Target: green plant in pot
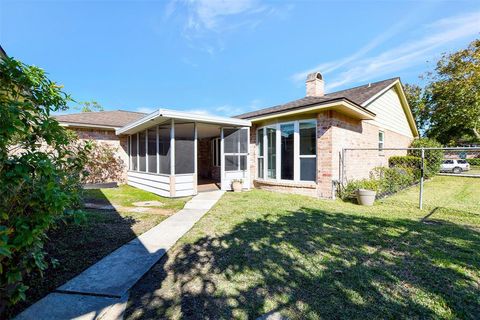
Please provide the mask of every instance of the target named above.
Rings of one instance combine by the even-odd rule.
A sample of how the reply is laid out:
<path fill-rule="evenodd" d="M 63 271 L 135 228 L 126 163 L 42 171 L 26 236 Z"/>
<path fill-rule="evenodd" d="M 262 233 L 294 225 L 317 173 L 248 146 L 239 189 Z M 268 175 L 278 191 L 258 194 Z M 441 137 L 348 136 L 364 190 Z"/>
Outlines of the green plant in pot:
<path fill-rule="evenodd" d="M 241 192 L 243 187 L 243 180 L 241 179 L 233 179 L 232 182 L 232 188 L 234 192 Z"/>

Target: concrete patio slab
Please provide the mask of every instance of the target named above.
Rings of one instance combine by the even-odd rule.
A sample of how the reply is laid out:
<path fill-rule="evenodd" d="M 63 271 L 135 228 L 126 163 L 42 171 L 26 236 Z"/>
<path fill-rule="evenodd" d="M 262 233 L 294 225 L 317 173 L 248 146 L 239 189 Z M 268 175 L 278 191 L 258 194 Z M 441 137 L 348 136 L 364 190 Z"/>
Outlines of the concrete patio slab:
<path fill-rule="evenodd" d="M 165 254 L 166 250 L 162 248 L 158 247 L 152 250 L 147 248 L 140 244 L 127 244 L 116 250 L 74 278 L 58 288 L 57 291 L 61 292 L 82 293 L 86 294 L 108 296 L 117 298 L 122 296 Z"/>

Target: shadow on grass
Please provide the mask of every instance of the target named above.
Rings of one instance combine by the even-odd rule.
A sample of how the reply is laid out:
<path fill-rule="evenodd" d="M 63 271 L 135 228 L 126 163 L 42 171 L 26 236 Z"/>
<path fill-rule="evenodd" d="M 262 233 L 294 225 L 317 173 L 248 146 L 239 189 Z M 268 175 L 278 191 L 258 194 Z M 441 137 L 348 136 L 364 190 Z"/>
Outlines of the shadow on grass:
<path fill-rule="evenodd" d="M 54 265 L 50 264 L 43 274 L 35 273 L 29 275 L 26 282 L 29 287 L 26 293 L 26 300 L 20 302 L 6 310 L 7 318 L 19 313 L 69 280 L 127 242 L 136 237 L 131 227 L 138 221 L 136 219 L 123 217 L 115 210 L 89 210 L 85 209 L 86 221 L 81 223 L 70 222 L 66 223 L 61 221 L 47 233 L 48 238 L 43 245 L 46 252 L 47 262 L 54 258 L 58 262 Z M 112 205 L 100 189 L 89 189 L 85 194 L 84 201 L 104 205 Z"/>
<path fill-rule="evenodd" d="M 480 314 L 479 282 L 480 254 L 480 232 L 447 222 L 437 225 L 429 225 L 411 220 L 362 217 L 324 211 L 311 208 L 303 209 L 280 216 L 265 216 L 261 219 L 245 221 L 237 225 L 228 233 L 216 237 L 205 236 L 191 244 L 184 245 L 169 253 L 171 258 L 161 260 L 131 291 L 127 318 L 157 319 L 162 318 L 205 319 L 256 318 L 273 309 L 282 310 L 291 318 L 434 318 L 445 317 L 473 319 Z"/>

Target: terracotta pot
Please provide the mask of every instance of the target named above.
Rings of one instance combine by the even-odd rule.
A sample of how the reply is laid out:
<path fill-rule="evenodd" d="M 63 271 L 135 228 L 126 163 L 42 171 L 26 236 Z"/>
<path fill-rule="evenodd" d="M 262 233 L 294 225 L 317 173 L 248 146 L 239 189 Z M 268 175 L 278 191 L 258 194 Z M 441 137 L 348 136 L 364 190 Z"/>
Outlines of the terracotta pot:
<path fill-rule="evenodd" d="M 242 190 L 243 184 L 242 182 L 234 181 L 236 182 L 232 182 L 232 188 L 234 192 L 241 192 Z"/>
<path fill-rule="evenodd" d="M 376 194 L 376 192 L 372 190 L 362 189 L 358 189 L 356 192 L 358 204 L 368 206 L 372 206 L 375 200 Z"/>

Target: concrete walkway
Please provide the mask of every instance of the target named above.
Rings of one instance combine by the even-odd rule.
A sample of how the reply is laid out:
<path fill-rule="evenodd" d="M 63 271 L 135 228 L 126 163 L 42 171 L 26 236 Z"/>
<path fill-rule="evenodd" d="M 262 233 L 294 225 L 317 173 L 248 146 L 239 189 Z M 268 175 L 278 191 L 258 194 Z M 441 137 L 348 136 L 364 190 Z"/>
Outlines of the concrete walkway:
<path fill-rule="evenodd" d="M 121 319 L 128 299 L 128 290 L 197 222 L 223 195 L 224 191 L 212 191 L 199 194 L 186 203 L 185 207 L 156 226 L 113 252 L 99 261 L 77 276 L 58 288 L 55 292 L 48 295 L 27 309 L 15 318 L 19 320 L 34 319 L 38 320 L 49 319 Z"/>

